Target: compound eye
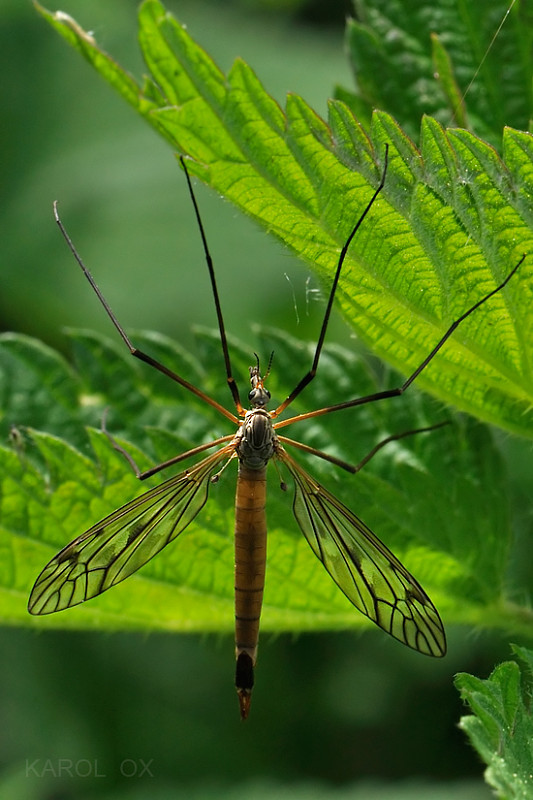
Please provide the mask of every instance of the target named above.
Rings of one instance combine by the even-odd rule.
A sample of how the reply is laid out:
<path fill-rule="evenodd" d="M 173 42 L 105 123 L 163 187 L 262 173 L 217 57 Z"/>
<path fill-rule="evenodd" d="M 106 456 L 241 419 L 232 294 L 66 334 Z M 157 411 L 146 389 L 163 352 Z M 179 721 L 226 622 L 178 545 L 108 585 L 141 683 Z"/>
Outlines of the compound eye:
<path fill-rule="evenodd" d="M 254 397 L 255 397 L 256 391 L 255 389 L 252 389 L 249 393 L 248 397 L 249 401 L 253 401 Z"/>

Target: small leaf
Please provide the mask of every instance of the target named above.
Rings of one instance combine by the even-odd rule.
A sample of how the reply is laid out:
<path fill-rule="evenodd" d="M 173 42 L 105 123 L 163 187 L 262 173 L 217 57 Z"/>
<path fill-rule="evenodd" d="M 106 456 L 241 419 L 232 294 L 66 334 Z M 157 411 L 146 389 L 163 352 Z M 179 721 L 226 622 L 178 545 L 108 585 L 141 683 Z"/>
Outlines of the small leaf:
<path fill-rule="evenodd" d="M 453 73 L 453 67 L 451 59 L 439 36 L 433 32 L 431 35 L 433 58 L 433 62 L 435 69 L 435 74 L 438 79 L 447 98 L 450 109 L 452 109 L 454 125 L 464 128 L 468 127 L 466 117 L 464 99 Z"/>
<path fill-rule="evenodd" d="M 531 697 L 527 687 L 531 684 L 531 666 L 533 654 L 525 649 L 513 647 L 528 673 L 515 662 L 505 662 L 497 667 L 486 681 L 464 673 L 458 674 L 456 684 L 464 701 L 468 703 L 475 716 L 462 717 L 460 724 L 487 765 L 485 776 L 488 783 L 498 792 L 498 796 L 523 800 L 530 798 L 533 790 L 533 752 L 531 746 L 533 735 L 533 719 L 531 715 Z"/>

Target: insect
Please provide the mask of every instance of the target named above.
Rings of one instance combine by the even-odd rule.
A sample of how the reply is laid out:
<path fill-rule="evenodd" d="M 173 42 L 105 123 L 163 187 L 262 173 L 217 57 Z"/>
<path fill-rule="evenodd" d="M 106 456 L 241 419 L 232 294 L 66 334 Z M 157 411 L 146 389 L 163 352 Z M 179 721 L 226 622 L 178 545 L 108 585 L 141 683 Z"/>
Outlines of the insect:
<path fill-rule="evenodd" d="M 384 187 L 388 161 L 387 147 L 380 182 L 341 250 L 311 367 L 276 410 L 266 410 L 271 396 L 265 385 L 271 363 L 262 377 L 258 356 L 250 370 L 249 410 L 243 407 L 232 370 L 213 264 L 185 159 L 181 159 L 201 238 L 213 293 L 227 381 L 235 407 L 235 415 L 185 379 L 133 345 L 76 250 L 55 209 L 56 220 L 66 242 L 109 317 L 131 354 L 164 374 L 220 412 L 237 427 L 237 431 L 183 453 L 142 473 L 128 454 L 116 444 L 141 480 L 183 460 L 218 446 L 216 452 L 113 512 L 63 548 L 44 568 L 31 591 L 28 607 L 31 614 L 48 614 L 77 605 L 106 591 L 138 570 L 180 534 L 195 519 L 207 501 L 209 488 L 229 460 L 237 459 L 238 471 L 235 507 L 235 617 L 236 683 L 241 717 L 245 719 L 249 712 L 254 678 L 266 563 L 266 470 L 269 460 L 281 461 L 294 482 L 293 514 L 312 550 L 353 605 L 391 636 L 425 655 L 440 657 L 446 653 L 446 637 L 439 614 L 422 587 L 372 531 L 353 513 L 299 465 L 285 447 L 294 448 L 319 456 L 355 474 L 388 441 L 435 427 L 395 435 L 378 444 L 356 467 L 281 435 L 278 431 L 294 422 L 401 395 L 424 370 L 460 323 L 507 284 L 522 262 L 524 256 L 500 285 L 480 300 L 454 322 L 415 371 L 398 387 L 280 420 L 280 416 L 315 377 L 342 267 L 351 242 Z"/>

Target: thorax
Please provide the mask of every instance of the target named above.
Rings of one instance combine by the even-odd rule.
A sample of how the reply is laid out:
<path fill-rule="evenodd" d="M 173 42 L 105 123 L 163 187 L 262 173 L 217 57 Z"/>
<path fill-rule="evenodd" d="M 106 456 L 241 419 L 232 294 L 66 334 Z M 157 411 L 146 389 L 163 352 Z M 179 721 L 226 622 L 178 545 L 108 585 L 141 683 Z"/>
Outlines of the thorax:
<path fill-rule="evenodd" d="M 256 408 L 247 411 L 241 427 L 237 433 L 237 446 L 236 450 L 240 463 L 249 469 L 264 469 L 275 452 L 277 439 L 269 412 L 262 408 Z"/>

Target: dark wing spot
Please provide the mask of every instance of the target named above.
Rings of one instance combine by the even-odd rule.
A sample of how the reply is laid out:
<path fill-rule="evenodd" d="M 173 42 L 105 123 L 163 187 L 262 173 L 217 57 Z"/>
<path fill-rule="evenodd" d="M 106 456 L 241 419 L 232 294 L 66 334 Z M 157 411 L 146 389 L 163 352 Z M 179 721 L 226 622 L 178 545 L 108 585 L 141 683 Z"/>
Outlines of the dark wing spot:
<path fill-rule="evenodd" d="M 407 589 L 406 588 L 405 597 L 408 602 L 413 599 L 424 605 L 430 604 L 428 596 L 418 587 L 413 585 Z"/>
<path fill-rule="evenodd" d="M 126 546 L 129 546 L 137 538 L 144 532 L 145 527 L 143 523 L 138 523 L 137 525 L 132 527 L 128 534 Z"/>

